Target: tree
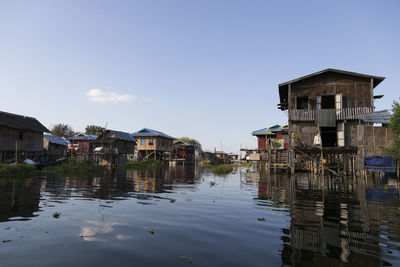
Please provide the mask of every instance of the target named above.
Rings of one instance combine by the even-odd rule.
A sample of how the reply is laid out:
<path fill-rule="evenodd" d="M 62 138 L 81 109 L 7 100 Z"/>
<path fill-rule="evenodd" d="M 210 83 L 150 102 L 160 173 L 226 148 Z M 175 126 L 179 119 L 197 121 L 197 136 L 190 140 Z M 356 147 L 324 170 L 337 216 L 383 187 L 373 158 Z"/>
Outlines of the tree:
<path fill-rule="evenodd" d="M 106 129 L 103 128 L 103 127 L 95 125 L 87 125 L 85 129 L 85 133 L 88 134 L 97 135 Z"/>
<path fill-rule="evenodd" d="M 187 137 L 182 137 L 177 140 L 179 140 L 193 144 L 196 147 L 201 149 L 201 147 L 202 147 L 200 142 L 198 140 Z"/>
<path fill-rule="evenodd" d="M 55 124 L 52 128 L 51 131 L 55 136 L 68 137 L 73 136 L 75 133 L 72 128 L 72 127 L 66 124 L 60 123 L 59 124 Z"/>
<path fill-rule="evenodd" d="M 392 107 L 393 116 L 392 117 L 389 123 L 389 127 L 392 131 L 394 133 L 394 137 L 392 145 L 390 148 L 385 149 L 389 154 L 392 157 L 396 159 L 400 159 L 400 106 L 399 102 L 395 101 L 394 100 Z"/>

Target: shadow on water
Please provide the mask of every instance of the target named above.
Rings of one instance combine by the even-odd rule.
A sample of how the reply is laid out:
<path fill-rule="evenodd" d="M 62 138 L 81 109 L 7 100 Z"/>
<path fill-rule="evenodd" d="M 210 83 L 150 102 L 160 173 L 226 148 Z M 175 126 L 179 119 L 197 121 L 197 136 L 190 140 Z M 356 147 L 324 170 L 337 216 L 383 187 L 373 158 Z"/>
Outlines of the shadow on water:
<path fill-rule="evenodd" d="M 263 172 L 259 173 L 251 173 L 248 177 L 258 182 L 258 194 L 255 199 L 258 205 L 273 207 L 288 208 L 291 218 L 289 227 L 281 229 L 283 248 L 281 252 L 282 263 L 285 265 L 298 266 L 391 266 L 399 263 L 400 220 L 399 199 L 399 183 L 396 179 L 359 177 L 354 180 L 334 177 L 328 177 L 323 178 L 307 173 L 297 173 L 291 177 L 285 174 L 269 174 Z"/>

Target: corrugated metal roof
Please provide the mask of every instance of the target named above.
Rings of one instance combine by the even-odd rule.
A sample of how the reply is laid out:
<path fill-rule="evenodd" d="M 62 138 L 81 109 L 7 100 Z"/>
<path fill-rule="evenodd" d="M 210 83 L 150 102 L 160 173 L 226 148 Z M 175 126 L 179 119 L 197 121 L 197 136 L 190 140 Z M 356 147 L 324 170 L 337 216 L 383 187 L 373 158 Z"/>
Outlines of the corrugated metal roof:
<path fill-rule="evenodd" d="M 0 126 L 4 126 L 10 128 L 21 130 L 24 130 L 36 132 L 50 132 L 47 128 L 40 123 L 36 118 L 19 115 L 0 111 Z"/>
<path fill-rule="evenodd" d="M 328 68 L 321 71 L 316 72 L 305 76 L 279 84 L 279 87 L 290 84 L 315 76 L 319 75 L 324 73 L 331 72 L 353 76 L 361 77 L 371 79 L 371 78 L 375 80 L 374 83 L 374 87 L 375 87 L 386 78 L 384 77 L 376 76 L 372 75 L 364 74 L 353 72 L 336 69 L 330 68 Z"/>
<path fill-rule="evenodd" d="M 362 115 L 360 115 L 360 119 L 364 121 L 364 122 L 373 123 L 381 123 L 385 124 L 389 123 L 390 119 L 391 119 L 392 115 L 388 110 L 381 110 L 383 111 L 378 111 Z"/>
<path fill-rule="evenodd" d="M 91 141 L 96 140 L 98 136 L 97 135 L 93 135 L 89 134 L 89 135 L 84 134 L 80 134 L 78 135 L 65 138 L 68 140 L 74 140 L 87 141 Z"/>
<path fill-rule="evenodd" d="M 177 140 L 173 142 L 173 145 L 182 146 L 191 146 L 195 147 L 195 145 L 191 143 L 183 141 L 184 140 Z"/>
<path fill-rule="evenodd" d="M 137 137 L 163 137 L 168 139 L 175 140 L 175 138 L 161 132 L 147 128 L 143 128 L 143 129 L 136 132 L 132 134 L 132 136 Z"/>
<path fill-rule="evenodd" d="M 272 135 L 276 133 L 274 132 L 284 131 L 288 129 L 288 126 L 286 125 L 282 126 L 278 124 L 271 126 L 267 128 L 260 129 L 252 132 L 253 137 L 254 136 L 261 135 Z"/>
<path fill-rule="evenodd" d="M 69 141 L 63 137 L 56 136 L 50 135 L 43 135 L 44 139 L 45 138 L 51 143 L 62 145 L 63 145 L 67 146 L 69 143 Z"/>
<path fill-rule="evenodd" d="M 109 132 L 116 136 L 119 140 L 127 141 L 132 142 L 136 142 L 136 140 L 130 133 L 118 131 L 112 130 L 106 130 L 106 133 Z"/>

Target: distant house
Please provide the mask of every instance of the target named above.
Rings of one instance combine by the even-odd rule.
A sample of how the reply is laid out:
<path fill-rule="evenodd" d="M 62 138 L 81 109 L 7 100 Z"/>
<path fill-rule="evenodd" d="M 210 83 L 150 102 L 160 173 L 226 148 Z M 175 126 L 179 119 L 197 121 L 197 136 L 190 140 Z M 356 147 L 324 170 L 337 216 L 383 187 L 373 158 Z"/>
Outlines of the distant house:
<path fill-rule="evenodd" d="M 43 135 L 43 146 L 45 157 L 46 155 L 48 159 L 55 159 L 65 157 L 66 155 L 69 142 L 66 138 L 50 135 Z"/>
<path fill-rule="evenodd" d="M 136 140 L 131 134 L 124 132 L 112 130 L 106 130 L 98 136 L 96 140 L 96 145 L 95 152 L 103 156 L 100 163 L 116 165 L 133 159 L 136 144 Z"/>
<path fill-rule="evenodd" d="M 238 154 L 230 153 L 228 155 L 228 160 L 231 162 L 237 162 L 239 160 L 239 156 Z"/>
<path fill-rule="evenodd" d="M 213 163 L 217 160 L 216 159 L 215 153 L 207 151 L 205 152 L 204 153 L 204 160 L 208 161 L 212 163 Z"/>
<path fill-rule="evenodd" d="M 252 132 L 252 135 L 257 137 L 258 141 L 258 149 L 261 150 L 266 150 L 267 148 L 267 144 L 271 144 L 271 148 L 274 149 L 287 149 L 289 140 L 288 133 L 288 127 L 287 125 L 283 126 L 277 124 L 270 127 L 257 130 Z"/>
<path fill-rule="evenodd" d="M 195 149 L 195 160 L 198 162 L 200 162 L 204 160 L 205 158 L 205 153 L 201 148 L 197 147 Z"/>
<path fill-rule="evenodd" d="M 69 152 L 80 153 L 93 153 L 97 137 L 99 136 L 95 135 L 79 134 L 74 136 L 65 138 L 71 143 L 68 146 L 68 150 Z"/>
<path fill-rule="evenodd" d="M 11 161 L 27 159 L 38 160 L 43 153 L 43 132 L 50 132 L 46 127 L 41 124 L 38 120 L 32 117 L 28 117 L 4 112 L 0 112 L 0 162 L 11 162 Z"/>
<path fill-rule="evenodd" d="M 180 140 L 175 140 L 173 144 L 173 148 L 172 159 L 178 161 L 194 162 L 195 160 L 195 154 L 196 148 L 194 144 L 190 143 Z"/>
<path fill-rule="evenodd" d="M 170 158 L 173 151 L 173 141 L 175 138 L 161 132 L 147 128 L 143 128 L 143 129 L 132 134 L 132 135 L 137 141 L 137 146 L 138 156 L 139 160 L 151 158 L 154 159 L 158 159 L 162 160 Z"/>

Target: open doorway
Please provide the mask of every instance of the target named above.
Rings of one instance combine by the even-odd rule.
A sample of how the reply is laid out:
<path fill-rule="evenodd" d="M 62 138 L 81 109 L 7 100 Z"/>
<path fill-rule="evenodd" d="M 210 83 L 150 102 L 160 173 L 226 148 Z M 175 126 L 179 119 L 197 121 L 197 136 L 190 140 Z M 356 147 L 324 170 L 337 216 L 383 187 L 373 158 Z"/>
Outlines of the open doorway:
<path fill-rule="evenodd" d="M 325 95 L 321 97 L 321 109 L 335 109 L 335 96 L 333 95 Z"/>
<path fill-rule="evenodd" d="M 323 147 L 328 147 L 337 146 L 337 131 L 336 127 L 320 127 L 320 131 L 322 144 Z"/>

